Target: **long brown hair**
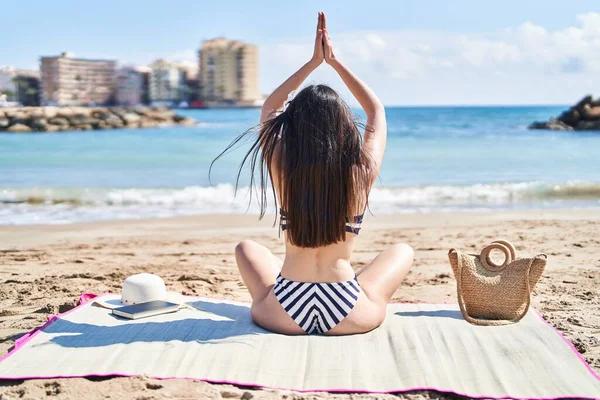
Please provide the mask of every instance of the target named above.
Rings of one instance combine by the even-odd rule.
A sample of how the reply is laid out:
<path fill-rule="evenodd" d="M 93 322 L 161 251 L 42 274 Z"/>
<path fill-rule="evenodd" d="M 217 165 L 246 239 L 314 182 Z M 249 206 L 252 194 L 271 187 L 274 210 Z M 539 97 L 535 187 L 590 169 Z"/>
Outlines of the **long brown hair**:
<path fill-rule="evenodd" d="M 270 182 L 274 200 L 277 205 L 276 185 L 279 191 L 282 209 L 285 213 L 287 238 L 291 244 L 301 247 L 316 248 L 345 240 L 347 221 L 353 221 L 354 216 L 362 214 L 367 206 L 368 194 L 373 178 L 372 158 L 363 149 L 360 131 L 361 124 L 357 122 L 348 106 L 333 89 L 325 85 L 312 85 L 303 89 L 288 103 L 285 111 L 273 116 L 258 127 L 258 135 L 243 159 L 236 180 L 236 192 L 242 169 L 249 159 L 251 172 L 250 192 L 258 179 L 259 186 L 258 199 L 261 211 L 260 218 L 264 217 L 267 207 L 267 186 Z M 239 143 L 255 130 L 251 129 L 238 136 L 211 164 Z M 278 177 L 277 185 L 272 184 Z"/>

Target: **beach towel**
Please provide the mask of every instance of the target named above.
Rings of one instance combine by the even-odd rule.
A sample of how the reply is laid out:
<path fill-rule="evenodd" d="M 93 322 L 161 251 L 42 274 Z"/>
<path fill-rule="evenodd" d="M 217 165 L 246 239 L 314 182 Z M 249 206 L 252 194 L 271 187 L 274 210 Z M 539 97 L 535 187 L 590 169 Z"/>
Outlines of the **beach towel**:
<path fill-rule="evenodd" d="M 269 332 L 252 323 L 247 303 L 186 296 L 189 307 L 178 312 L 136 320 L 127 320 L 113 316 L 108 309 L 92 305 L 91 301 L 52 319 L 40 329 L 20 339 L 13 350 L 0 360 L 0 379 L 21 379 L 102 376 L 128 376 L 145 375 L 161 379 L 177 378 L 302 391 L 365 392 L 380 393 L 431 389 L 476 398 L 600 398 L 600 379 L 565 338 L 546 323 L 532 308 L 518 324 L 497 327 L 477 326 L 466 323 L 456 305 L 406 304 L 390 304 L 386 320 L 381 327 L 365 334 L 338 337 L 316 336 L 288 336 Z M 114 295 L 103 295 L 104 301 L 119 297 Z"/>

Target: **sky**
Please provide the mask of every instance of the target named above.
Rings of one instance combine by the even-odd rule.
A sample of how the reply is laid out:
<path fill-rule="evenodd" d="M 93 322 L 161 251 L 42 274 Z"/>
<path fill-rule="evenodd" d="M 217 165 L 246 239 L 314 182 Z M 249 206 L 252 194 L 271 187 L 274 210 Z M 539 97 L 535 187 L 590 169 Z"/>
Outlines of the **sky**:
<path fill-rule="evenodd" d="M 329 30 L 338 56 L 362 79 L 370 86 L 386 105 L 420 105 L 571 104 L 587 93 L 600 95 L 600 7 L 597 0 L 519 0 L 488 1 L 456 0 L 371 0 L 367 1 L 341 0 L 264 1 L 134 0 L 29 0 L 0 0 L 0 65 L 11 65 L 17 68 L 37 69 L 40 56 L 70 51 L 83 58 L 114 58 L 122 65 L 146 65 L 158 58 L 197 63 L 197 53 L 202 41 L 219 35 L 260 45 L 260 89 L 266 95 L 311 57 L 317 11 L 327 12 Z M 350 103 L 356 104 L 331 68 L 324 64 L 308 78 L 307 83 L 326 83 L 339 90 Z"/>

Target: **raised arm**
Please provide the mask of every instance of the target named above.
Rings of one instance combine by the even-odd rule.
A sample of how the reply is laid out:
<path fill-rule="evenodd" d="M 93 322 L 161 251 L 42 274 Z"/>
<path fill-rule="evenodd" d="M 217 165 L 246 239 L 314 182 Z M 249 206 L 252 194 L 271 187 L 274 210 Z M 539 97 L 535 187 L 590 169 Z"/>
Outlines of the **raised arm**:
<path fill-rule="evenodd" d="M 334 68 L 365 112 L 367 116 L 367 127 L 364 137 L 364 144 L 365 148 L 370 154 L 376 164 L 377 172 L 382 161 L 387 139 L 387 128 L 384 107 L 375 93 L 335 56 L 332 43 L 327 27 L 325 15 L 323 14 L 323 23 L 322 27 L 324 34 L 323 40 L 324 56 L 325 61 Z"/>
<path fill-rule="evenodd" d="M 277 88 L 271 94 L 265 101 L 262 107 L 261 117 L 260 121 L 261 123 L 271 118 L 275 112 L 282 108 L 290 93 L 298 88 L 303 82 L 324 60 L 323 43 L 323 36 L 324 14 L 319 12 L 313 55 L 311 59 Z"/>

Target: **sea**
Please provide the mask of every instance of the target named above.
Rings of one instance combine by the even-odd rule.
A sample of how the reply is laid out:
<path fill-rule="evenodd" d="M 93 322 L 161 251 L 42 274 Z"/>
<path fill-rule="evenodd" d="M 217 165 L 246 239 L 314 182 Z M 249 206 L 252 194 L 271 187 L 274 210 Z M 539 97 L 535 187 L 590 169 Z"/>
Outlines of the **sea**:
<path fill-rule="evenodd" d="M 178 110 L 180 114 L 197 119 L 198 125 L 189 127 L 174 126 L 148 129 L 26 134 L 0 134 L 0 225 L 41 224 L 66 224 L 86 221 L 166 217 L 214 213 L 256 213 L 258 208 L 248 189 L 249 171 L 244 169 L 240 177 L 240 187 L 235 191 L 237 171 L 242 157 L 249 145 L 248 141 L 215 163 L 209 179 L 209 167 L 212 161 L 236 136 L 257 124 L 259 117 L 258 109 L 213 109 L 209 110 Z M 529 123 L 558 115 L 566 106 L 506 106 L 498 107 L 387 107 L 388 143 L 379 178 L 369 198 L 371 212 L 375 215 L 395 213 L 466 212 L 491 212 L 499 210 L 588 209 L 592 212 L 600 212 L 600 132 L 531 131 L 526 128 Z M 360 111 L 356 110 L 357 118 L 364 119 Z"/>

